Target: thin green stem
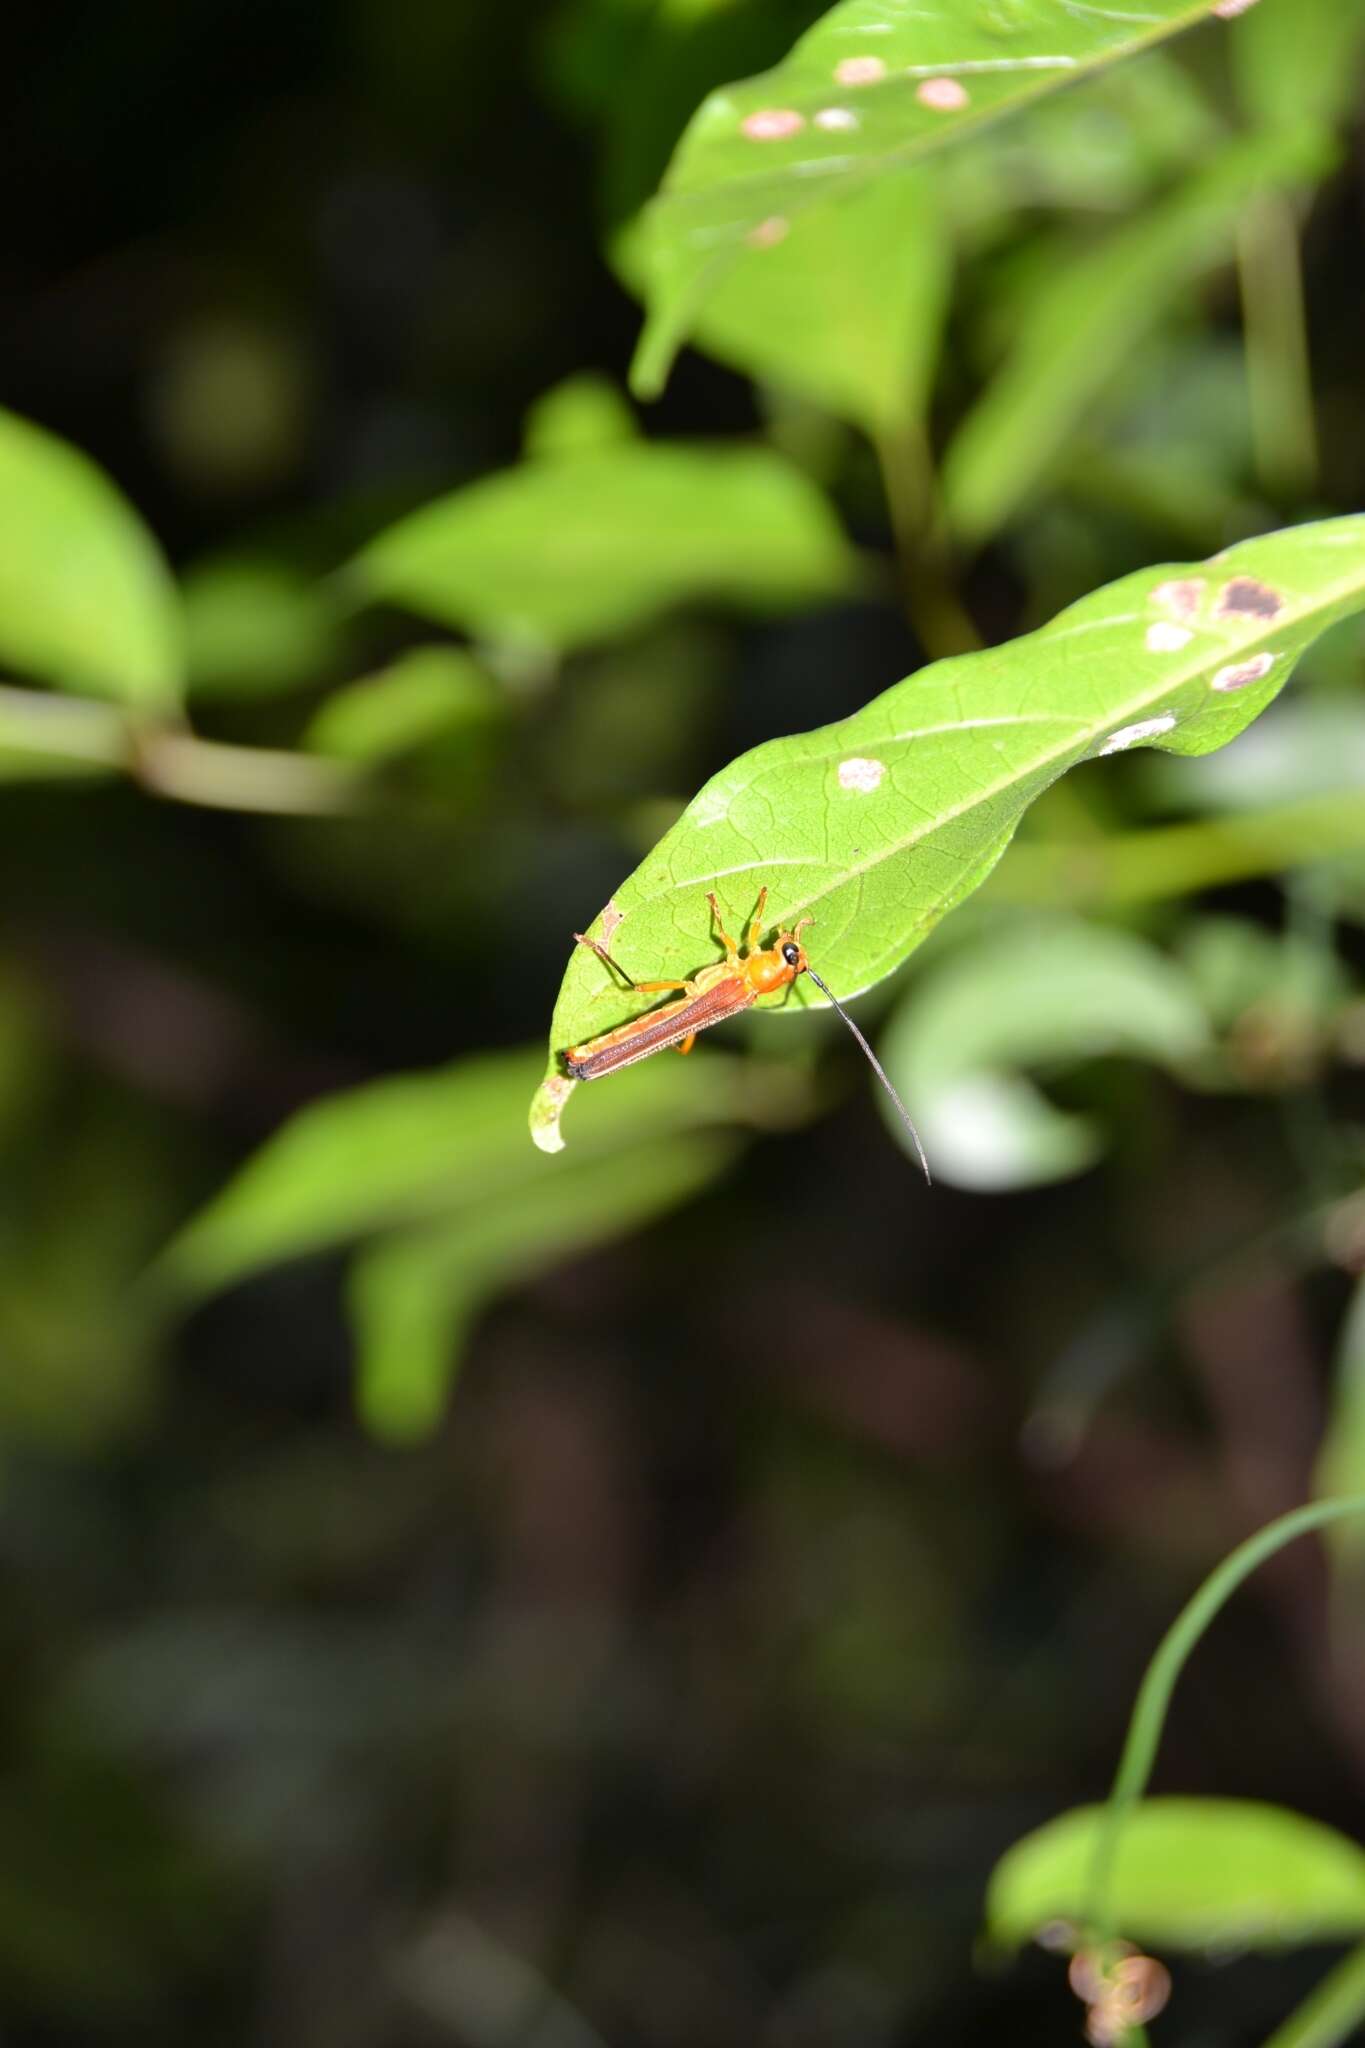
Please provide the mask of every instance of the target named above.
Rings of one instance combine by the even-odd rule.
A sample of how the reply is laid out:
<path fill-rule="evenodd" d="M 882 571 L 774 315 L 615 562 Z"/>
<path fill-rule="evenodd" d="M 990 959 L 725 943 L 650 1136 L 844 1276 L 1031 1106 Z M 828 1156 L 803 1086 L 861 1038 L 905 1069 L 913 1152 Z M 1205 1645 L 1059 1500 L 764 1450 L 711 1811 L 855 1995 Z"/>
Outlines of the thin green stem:
<path fill-rule="evenodd" d="M 875 442 L 896 548 L 899 578 L 908 619 L 928 657 L 932 660 L 981 648 L 982 641 L 954 586 L 947 549 L 937 529 L 933 468 L 926 436 L 917 423 L 878 435 Z"/>
<path fill-rule="evenodd" d="M 1077 905 L 1115 905 L 1165 899 L 1264 875 L 1365 848 L 1365 806 L 1358 792 L 1344 792 L 1199 822 L 1120 834 L 1082 844 L 1016 843 L 986 887 L 998 898 L 1018 902 Z"/>
<path fill-rule="evenodd" d="M 1261 485 L 1274 500 L 1295 502 L 1310 496 L 1317 486 L 1318 458 L 1297 218 L 1291 199 L 1282 192 L 1266 190 L 1251 200 L 1238 220 L 1237 249 L 1253 442 Z"/>
<path fill-rule="evenodd" d="M 1295 1538 L 1353 1514 L 1365 1514 L 1365 1493 L 1311 1503 L 1276 1519 L 1242 1543 L 1211 1573 L 1174 1622 L 1152 1658 L 1135 1701 L 1123 1752 L 1105 1813 L 1098 1829 L 1090 1875 L 1087 1923 L 1094 1941 L 1115 1939 L 1111 1895 L 1113 1871 L 1123 1824 L 1148 1782 L 1174 1687 L 1190 1654 L 1222 1606 L 1257 1567 Z"/>
<path fill-rule="evenodd" d="M 1332 2048 L 1344 2041 L 1365 2021 L 1365 1943 L 1351 1950 L 1265 2043 L 1263 2048 Z"/>

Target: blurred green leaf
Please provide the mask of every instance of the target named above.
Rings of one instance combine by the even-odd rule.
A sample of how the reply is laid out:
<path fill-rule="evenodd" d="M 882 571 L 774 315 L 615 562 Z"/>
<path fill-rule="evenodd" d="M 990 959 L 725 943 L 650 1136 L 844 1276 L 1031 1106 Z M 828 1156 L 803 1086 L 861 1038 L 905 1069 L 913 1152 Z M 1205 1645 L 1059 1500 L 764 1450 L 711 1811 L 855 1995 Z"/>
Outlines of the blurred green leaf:
<path fill-rule="evenodd" d="M 527 459 L 538 460 L 589 455 L 637 438 L 637 422 L 628 403 L 612 379 L 591 372 L 571 377 L 541 396 L 528 411 L 523 430 L 523 452 Z"/>
<path fill-rule="evenodd" d="M 666 1142 L 628 1147 L 618 1155 L 588 1158 L 577 1172 L 552 1168 L 509 1200 L 493 1201 L 464 1213 L 457 1222 L 388 1237 L 358 1255 L 350 1272 L 349 1307 L 358 1349 L 358 1402 L 368 1424 L 380 1436 L 401 1441 L 419 1435 L 435 1424 L 460 1360 L 465 1335 L 482 1306 L 499 1290 L 578 1251 L 640 1227 L 684 1201 L 723 1171 L 735 1155 L 735 1143 L 718 1135 L 671 1135 Z"/>
<path fill-rule="evenodd" d="M 1061 1113 L 1046 1100 L 1019 1069 L 1121 1052 L 1180 1067 L 1208 1044 L 1208 1026 L 1190 980 L 1154 946 L 1118 930 L 1079 920 L 1015 918 L 1007 928 L 988 930 L 915 984 L 882 1036 L 880 1054 L 914 1117 L 938 1178 L 965 1187 L 996 1190 L 1051 1181 L 1081 1171 L 1101 1156 L 1104 1136 L 1091 1119 Z M 893 1113 L 888 1124 L 910 1146 L 903 1126 Z"/>
<path fill-rule="evenodd" d="M 499 715 L 504 700 L 497 686 L 473 658 L 458 648 L 436 646 L 411 650 L 374 675 L 356 681 L 333 693 L 312 719 L 303 740 L 312 750 L 359 763 L 397 758 L 445 735 L 487 725 Z"/>
<path fill-rule="evenodd" d="M 1365 698 L 1307 697 L 1277 703 L 1272 712 L 1223 753 L 1200 763 L 1193 772 L 1176 769 L 1171 762 L 1154 760 L 1144 765 L 1143 783 L 1157 801 L 1199 811 L 1234 813 L 1365 788 Z"/>
<path fill-rule="evenodd" d="M 1342 1938 L 1365 1930 L 1365 1851 L 1336 1831 L 1283 1808 L 1246 1801 L 1158 1797 L 1138 1803 L 1123 1824 L 1109 1897 L 1114 1923 L 1126 1937 L 1165 1948 L 1272 1947 Z M 1079 1924 L 1087 1908 L 1097 1833 L 1106 1808 L 1086 1807 L 1067 1812 L 1015 1844 L 997 1864 L 987 1892 L 986 1919 L 990 1937 L 1013 1948 L 1055 1922 Z"/>
<path fill-rule="evenodd" d="M 1310 175 L 1324 166 L 1323 144 L 1315 131 L 1303 129 L 1241 139 L 1166 199 L 1040 281 L 1038 287 L 1016 311 L 1016 335 L 1006 361 L 962 424 L 946 454 L 941 485 L 948 523 L 966 540 L 982 541 L 1008 518 L 1066 446 L 1068 436 L 1107 383 L 1169 309 L 1185 302 L 1193 278 L 1229 257 L 1237 218 L 1257 190 Z"/>
<path fill-rule="evenodd" d="M 841 206 L 802 213 L 759 266 L 738 264 L 723 276 L 697 316 L 694 345 L 752 377 L 790 389 L 878 437 L 923 417 L 934 375 L 950 289 L 952 253 L 944 212 L 932 185 L 912 175 L 879 182 Z"/>
<path fill-rule="evenodd" d="M 213 557 L 190 568 L 183 581 L 189 689 L 195 697 L 256 697 L 322 682 L 337 655 L 339 626 L 322 584 L 267 556 L 238 554 Z"/>
<path fill-rule="evenodd" d="M 177 702 L 182 678 L 181 623 L 175 590 L 154 539 L 107 477 L 77 449 L 10 413 L 0 411 L 0 659 L 45 682 L 118 700 L 142 710 L 165 710 Z"/>
<path fill-rule="evenodd" d="M 1362 80 L 1361 60 L 1365 42 L 1365 5 L 1362 0 L 1293 0 L 1293 5 L 1256 5 L 1231 41 L 1231 60 L 1238 97 L 1252 124 L 1288 128 L 1312 122 L 1329 129 L 1359 109 Z"/>
<path fill-rule="evenodd" d="M 548 1165 L 526 1149 L 524 1101 L 541 1062 L 522 1051 L 466 1059 L 447 1069 L 386 1079 L 319 1102 L 298 1113 L 180 1233 L 160 1260 L 159 1274 L 173 1289 L 193 1295 L 213 1291 L 271 1264 L 359 1238 L 368 1232 L 438 1218 L 486 1230 L 490 1213 L 517 1214 L 568 1162 Z M 687 1071 L 679 1060 L 653 1062 L 625 1078 L 635 1084 L 603 1090 L 583 1121 L 584 1164 L 648 1144 L 669 1145 L 677 1135 L 711 1124 L 743 1123 L 796 1106 L 793 1091 L 780 1075 L 768 1075 L 766 1090 L 747 1062 L 717 1055 Z"/>
<path fill-rule="evenodd" d="M 1280 690 L 1299 654 L 1333 621 L 1365 605 L 1365 516 L 1305 526 L 1247 541 L 1202 564 L 1144 570 L 1091 593 L 1038 632 L 1001 647 L 936 663 L 835 725 L 761 745 L 714 776 L 611 901 L 611 944 L 625 971 L 641 979 L 682 978 L 717 957 L 704 891 L 714 885 L 736 923 L 748 916 L 762 884 L 771 887 L 770 925 L 812 913 L 811 960 L 840 996 L 854 996 L 888 974 L 992 870 L 1031 801 L 1070 766 L 1150 742 L 1181 754 L 1204 754 L 1234 738 Z M 569 1085 L 559 1076 L 561 1050 L 624 1020 L 636 1007 L 587 948 L 572 954 L 552 1021 L 549 1089 L 532 1110 L 539 1143 L 550 1142 Z M 800 982 L 792 992 L 798 1004 L 812 999 Z"/>
<path fill-rule="evenodd" d="M 1254 1008 L 1267 1007 L 1278 1013 L 1310 1021 L 1320 1019 L 1346 995 L 1350 982 L 1331 949 L 1311 942 L 1293 930 L 1272 932 L 1246 918 L 1205 916 L 1192 920 L 1180 936 L 1177 955 L 1192 981 L 1206 1014 L 1217 1028 L 1229 1029 Z"/>
<path fill-rule="evenodd" d="M 622 634 L 677 604 L 722 602 L 761 612 L 813 604 L 856 587 L 860 567 L 823 497 L 799 471 L 761 447 L 653 445 L 641 441 L 586 455 L 525 464 L 431 503 L 370 543 L 350 566 L 351 581 L 370 599 L 393 602 L 486 639 L 567 649 Z"/>
<path fill-rule="evenodd" d="M 987 10 L 972 0 L 926 0 L 908 12 L 873 0 L 842 0 L 798 41 L 782 63 L 762 75 L 716 90 L 701 105 L 678 146 L 660 195 L 650 209 L 650 310 L 632 376 L 637 391 L 656 394 L 708 295 L 740 264 L 760 270 L 798 217 L 904 169 L 932 151 L 976 133 L 982 125 L 1207 17 L 1207 5 L 1187 0 L 1152 0 L 1140 19 L 1099 9 L 1060 9 L 1041 0 L 1013 0 Z"/>
<path fill-rule="evenodd" d="M 1365 1492 L 1365 1277 L 1358 1281 L 1338 1341 L 1330 1410 L 1314 1476 L 1314 1493 L 1319 1499 Z M 1351 1564 L 1353 1585 L 1358 1592 L 1358 1568 L 1365 1549 L 1365 1532 L 1359 1522 L 1346 1519 L 1332 1530 L 1330 1539 L 1339 1558 Z"/>

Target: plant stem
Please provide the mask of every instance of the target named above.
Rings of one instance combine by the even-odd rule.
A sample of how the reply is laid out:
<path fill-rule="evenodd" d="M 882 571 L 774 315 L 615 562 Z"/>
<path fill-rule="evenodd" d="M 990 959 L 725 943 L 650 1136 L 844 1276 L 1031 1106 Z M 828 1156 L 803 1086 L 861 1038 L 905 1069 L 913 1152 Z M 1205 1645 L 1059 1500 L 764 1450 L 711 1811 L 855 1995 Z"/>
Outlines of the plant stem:
<path fill-rule="evenodd" d="M 1318 459 L 1297 219 L 1292 202 L 1284 193 L 1266 190 L 1249 201 L 1238 222 L 1237 249 L 1253 442 L 1260 481 L 1268 496 L 1278 501 L 1301 501 L 1317 488 Z"/>
<path fill-rule="evenodd" d="M 983 643 L 952 582 L 947 548 L 936 528 L 932 465 L 926 437 L 917 422 L 877 435 L 875 443 L 896 549 L 899 576 L 907 617 L 929 660 L 979 649 Z"/>
<path fill-rule="evenodd" d="M 1222 1606 L 1257 1567 L 1289 1542 L 1340 1518 L 1365 1512 L 1365 1493 L 1315 1502 L 1277 1518 L 1242 1543 L 1209 1575 L 1164 1636 L 1148 1667 L 1138 1693 L 1113 1788 L 1098 1829 L 1090 1875 L 1087 1923 L 1093 1940 L 1110 1941 L 1115 1935 L 1110 1897 L 1112 1875 L 1123 1821 L 1146 1789 L 1173 1690 L 1188 1657 Z"/>
<path fill-rule="evenodd" d="M 1299 2007 L 1265 2043 L 1263 2048 L 1337 2048 L 1365 2019 L 1365 1945 L 1360 1945 L 1348 1953 Z"/>
<path fill-rule="evenodd" d="M 987 886 L 1000 899 L 1027 903 L 1109 905 L 1158 900 L 1271 873 L 1365 848 L 1365 806 L 1358 792 L 1342 792 L 1201 822 L 1119 834 L 1102 840 L 1076 844 L 1016 843 Z"/>
<path fill-rule="evenodd" d="M 353 771 L 330 761 L 285 751 L 234 746 L 199 738 L 187 732 L 155 728 L 138 733 L 132 751 L 131 771 L 143 787 L 156 794 L 206 807 L 291 815 L 327 815 L 350 809 L 356 793 L 357 778 Z"/>

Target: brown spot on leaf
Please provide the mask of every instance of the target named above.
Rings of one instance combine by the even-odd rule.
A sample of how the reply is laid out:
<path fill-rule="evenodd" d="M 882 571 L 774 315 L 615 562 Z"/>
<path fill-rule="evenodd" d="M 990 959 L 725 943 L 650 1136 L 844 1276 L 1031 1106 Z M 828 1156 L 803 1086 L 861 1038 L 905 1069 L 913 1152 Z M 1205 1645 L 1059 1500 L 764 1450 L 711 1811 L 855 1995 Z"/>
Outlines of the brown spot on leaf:
<path fill-rule="evenodd" d="M 1283 608 L 1283 598 L 1269 586 L 1253 578 L 1233 578 L 1220 594 L 1215 609 L 1217 615 L 1224 616 L 1274 619 Z"/>
<path fill-rule="evenodd" d="M 615 933 L 624 919 L 624 914 L 612 898 L 601 913 L 602 935 L 602 943 L 609 949 Z"/>
<path fill-rule="evenodd" d="M 1218 670 L 1211 680 L 1211 689 L 1223 693 L 1235 692 L 1263 678 L 1273 666 L 1275 658 L 1273 654 L 1266 652 L 1250 657 L 1244 662 L 1228 665 Z"/>

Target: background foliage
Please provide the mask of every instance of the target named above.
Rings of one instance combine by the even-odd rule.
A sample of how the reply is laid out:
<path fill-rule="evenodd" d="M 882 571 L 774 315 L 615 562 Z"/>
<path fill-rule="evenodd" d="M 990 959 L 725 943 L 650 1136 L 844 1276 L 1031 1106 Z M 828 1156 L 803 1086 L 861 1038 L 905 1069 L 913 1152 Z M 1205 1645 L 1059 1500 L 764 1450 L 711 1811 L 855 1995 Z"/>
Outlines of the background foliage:
<path fill-rule="evenodd" d="M 986 882 L 895 975 L 922 904 L 825 922 L 865 1024 L 924 1124 L 943 1186 L 923 1190 L 855 1055 L 814 1012 L 763 1016 L 575 1099 L 560 1159 L 532 1147 L 524 1121 L 570 939 L 660 847 L 686 848 L 687 904 L 640 931 L 637 973 L 707 958 L 694 791 L 730 791 L 749 748 L 774 767 L 735 916 L 803 825 L 789 735 L 848 719 L 861 748 L 894 706 L 984 672 L 1013 691 L 1064 608 L 1183 588 L 1220 549 L 1303 595 L 1312 521 L 1342 535 L 1365 499 L 1359 0 L 1267 0 L 1241 15 L 1163 0 L 1138 36 L 1050 0 L 926 5 L 891 82 L 835 71 L 872 1 L 539 0 L 521 12 L 410 0 L 252 11 L 135 5 L 20 24 L 0 153 L 15 215 L 0 363 L 0 851 L 7 880 L 0 974 L 0 1727 L 0 2024 L 7 2040 L 643 2047 L 1051 2040 L 1081 2021 L 1055 1957 L 978 1968 L 982 1915 L 1010 1943 L 1062 1909 L 1147 1656 L 1193 1584 L 1247 1531 L 1315 1491 L 1365 1488 L 1361 1064 L 1365 1057 L 1365 638 L 1335 582 L 1277 649 L 1303 658 L 1221 701 L 1236 744 L 1198 760 L 1137 750 L 1033 780 L 953 873 Z M 1182 1687 L 1118 1899 L 1175 1969 L 1170 2041 L 1262 2042 L 1365 1919 L 1359 1535 L 1273 1561 L 1221 1620 Z M 1205 688 L 1182 597 L 1132 658 Z M 979 787 L 983 757 L 952 742 L 936 784 L 947 808 Z M 586 953 L 564 1001 L 602 1006 Z"/>

